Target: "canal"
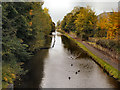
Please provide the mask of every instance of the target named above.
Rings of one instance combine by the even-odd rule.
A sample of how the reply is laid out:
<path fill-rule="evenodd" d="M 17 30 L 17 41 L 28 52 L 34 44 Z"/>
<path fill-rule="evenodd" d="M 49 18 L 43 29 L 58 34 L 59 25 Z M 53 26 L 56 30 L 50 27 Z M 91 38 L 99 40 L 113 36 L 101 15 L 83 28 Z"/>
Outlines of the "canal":
<path fill-rule="evenodd" d="M 119 84 L 118 82 L 106 74 L 84 51 L 80 48 L 72 41 L 66 37 L 61 35 L 58 32 L 53 34 L 56 35 L 52 37 L 52 41 L 51 46 L 53 48 L 48 49 L 44 49 L 39 51 L 30 61 L 27 67 L 30 67 L 30 69 L 26 75 L 22 76 L 22 79 L 16 83 L 15 87 L 18 88 L 118 88 Z M 54 47 L 53 45 L 54 43 Z"/>

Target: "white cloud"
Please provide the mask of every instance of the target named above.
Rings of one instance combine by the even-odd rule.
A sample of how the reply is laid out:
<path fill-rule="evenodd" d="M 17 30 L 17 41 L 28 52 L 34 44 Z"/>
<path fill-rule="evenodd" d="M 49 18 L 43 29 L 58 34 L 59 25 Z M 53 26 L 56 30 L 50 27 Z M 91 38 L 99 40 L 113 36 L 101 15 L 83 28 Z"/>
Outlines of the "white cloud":
<path fill-rule="evenodd" d="M 49 12 L 52 18 L 55 23 L 59 20 L 63 19 L 64 16 L 68 13 L 76 6 L 83 6 L 90 5 L 93 10 L 95 10 L 96 14 L 99 14 L 105 11 L 109 12 L 113 10 L 111 9 L 117 10 L 118 8 L 118 1 L 120 1 L 120 0 L 44 0 L 44 3 L 43 8 L 46 7 L 49 9 Z"/>

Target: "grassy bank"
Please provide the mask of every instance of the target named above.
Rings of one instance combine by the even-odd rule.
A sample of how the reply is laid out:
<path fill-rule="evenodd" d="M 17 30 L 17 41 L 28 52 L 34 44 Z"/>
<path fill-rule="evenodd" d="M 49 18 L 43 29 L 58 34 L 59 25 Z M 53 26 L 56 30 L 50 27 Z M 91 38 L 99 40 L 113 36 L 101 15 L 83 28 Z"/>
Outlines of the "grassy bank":
<path fill-rule="evenodd" d="M 67 37 L 73 41 L 85 51 L 95 60 L 95 62 L 99 64 L 109 75 L 113 77 L 119 81 L 120 81 L 120 71 L 119 71 L 106 62 L 97 56 L 95 55 L 87 48 L 81 43 L 71 37 L 66 33 L 63 31 L 57 30 L 62 33 Z"/>

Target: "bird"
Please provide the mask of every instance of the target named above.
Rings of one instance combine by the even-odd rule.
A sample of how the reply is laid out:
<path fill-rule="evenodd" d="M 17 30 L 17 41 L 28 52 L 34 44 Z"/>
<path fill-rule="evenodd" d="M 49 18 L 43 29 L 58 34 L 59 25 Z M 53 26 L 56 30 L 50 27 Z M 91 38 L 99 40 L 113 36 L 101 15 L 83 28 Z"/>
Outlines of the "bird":
<path fill-rule="evenodd" d="M 70 65 L 73 66 L 73 64 Z"/>
<path fill-rule="evenodd" d="M 77 71 L 80 72 L 80 70 Z"/>
<path fill-rule="evenodd" d="M 70 58 L 73 59 L 73 57 Z"/>
<path fill-rule="evenodd" d="M 71 78 L 72 77 L 68 77 L 69 81 Z"/>
<path fill-rule="evenodd" d="M 76 73 L 77 75 L 77 72 Z"/>

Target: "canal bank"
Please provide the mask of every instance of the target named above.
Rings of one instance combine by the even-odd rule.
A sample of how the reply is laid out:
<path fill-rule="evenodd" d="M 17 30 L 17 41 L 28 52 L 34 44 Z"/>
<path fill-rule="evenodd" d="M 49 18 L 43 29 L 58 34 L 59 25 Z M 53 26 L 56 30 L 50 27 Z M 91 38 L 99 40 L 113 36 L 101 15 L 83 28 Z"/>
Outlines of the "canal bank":
<path fill-rule="evenodd" d="M 27 73 L 23 76 L 22 76 L 21 80 L 16 81 L 14 88 L 21 88 L 19 89 L 28 88 L 38 89 L 41 88 L 112 88 L 112 90 L 116 90 L 120 85 L 116 80 L 111 77 L 110 77 L 105 73 L 103 71 L 91 58 L 87 53 L 74 42 L 70 39 L 58 32 L 56 32 L 52 38 L 51 47 L 54 45 L 54 47 L 52 48 L 46 49 L 42 49 L 36 53 L 26 66 L 27 69 L 29 69 L 28 73 Z M 55 44 L 54 42 L 55 40 Z"/>
<path fill-rule="evenodd" d="M 60 32 L 67 37 L 73 41 L 85 51 L 90 55 L 92 59 L 94 59 L 95 62 L 105 71 L 106 71 L 106 73 L 110 76 L 114 78 L 118 81 L 120 82 L 120 71 L 116 68 L 115 68 L 111 65 L 109 64 L 105 61 L 91 52 L 88 47 L 87 48 L 84 44 L 72 37 L 68 34 L 63 31 L 60 30 L 59 32 Z"/>

